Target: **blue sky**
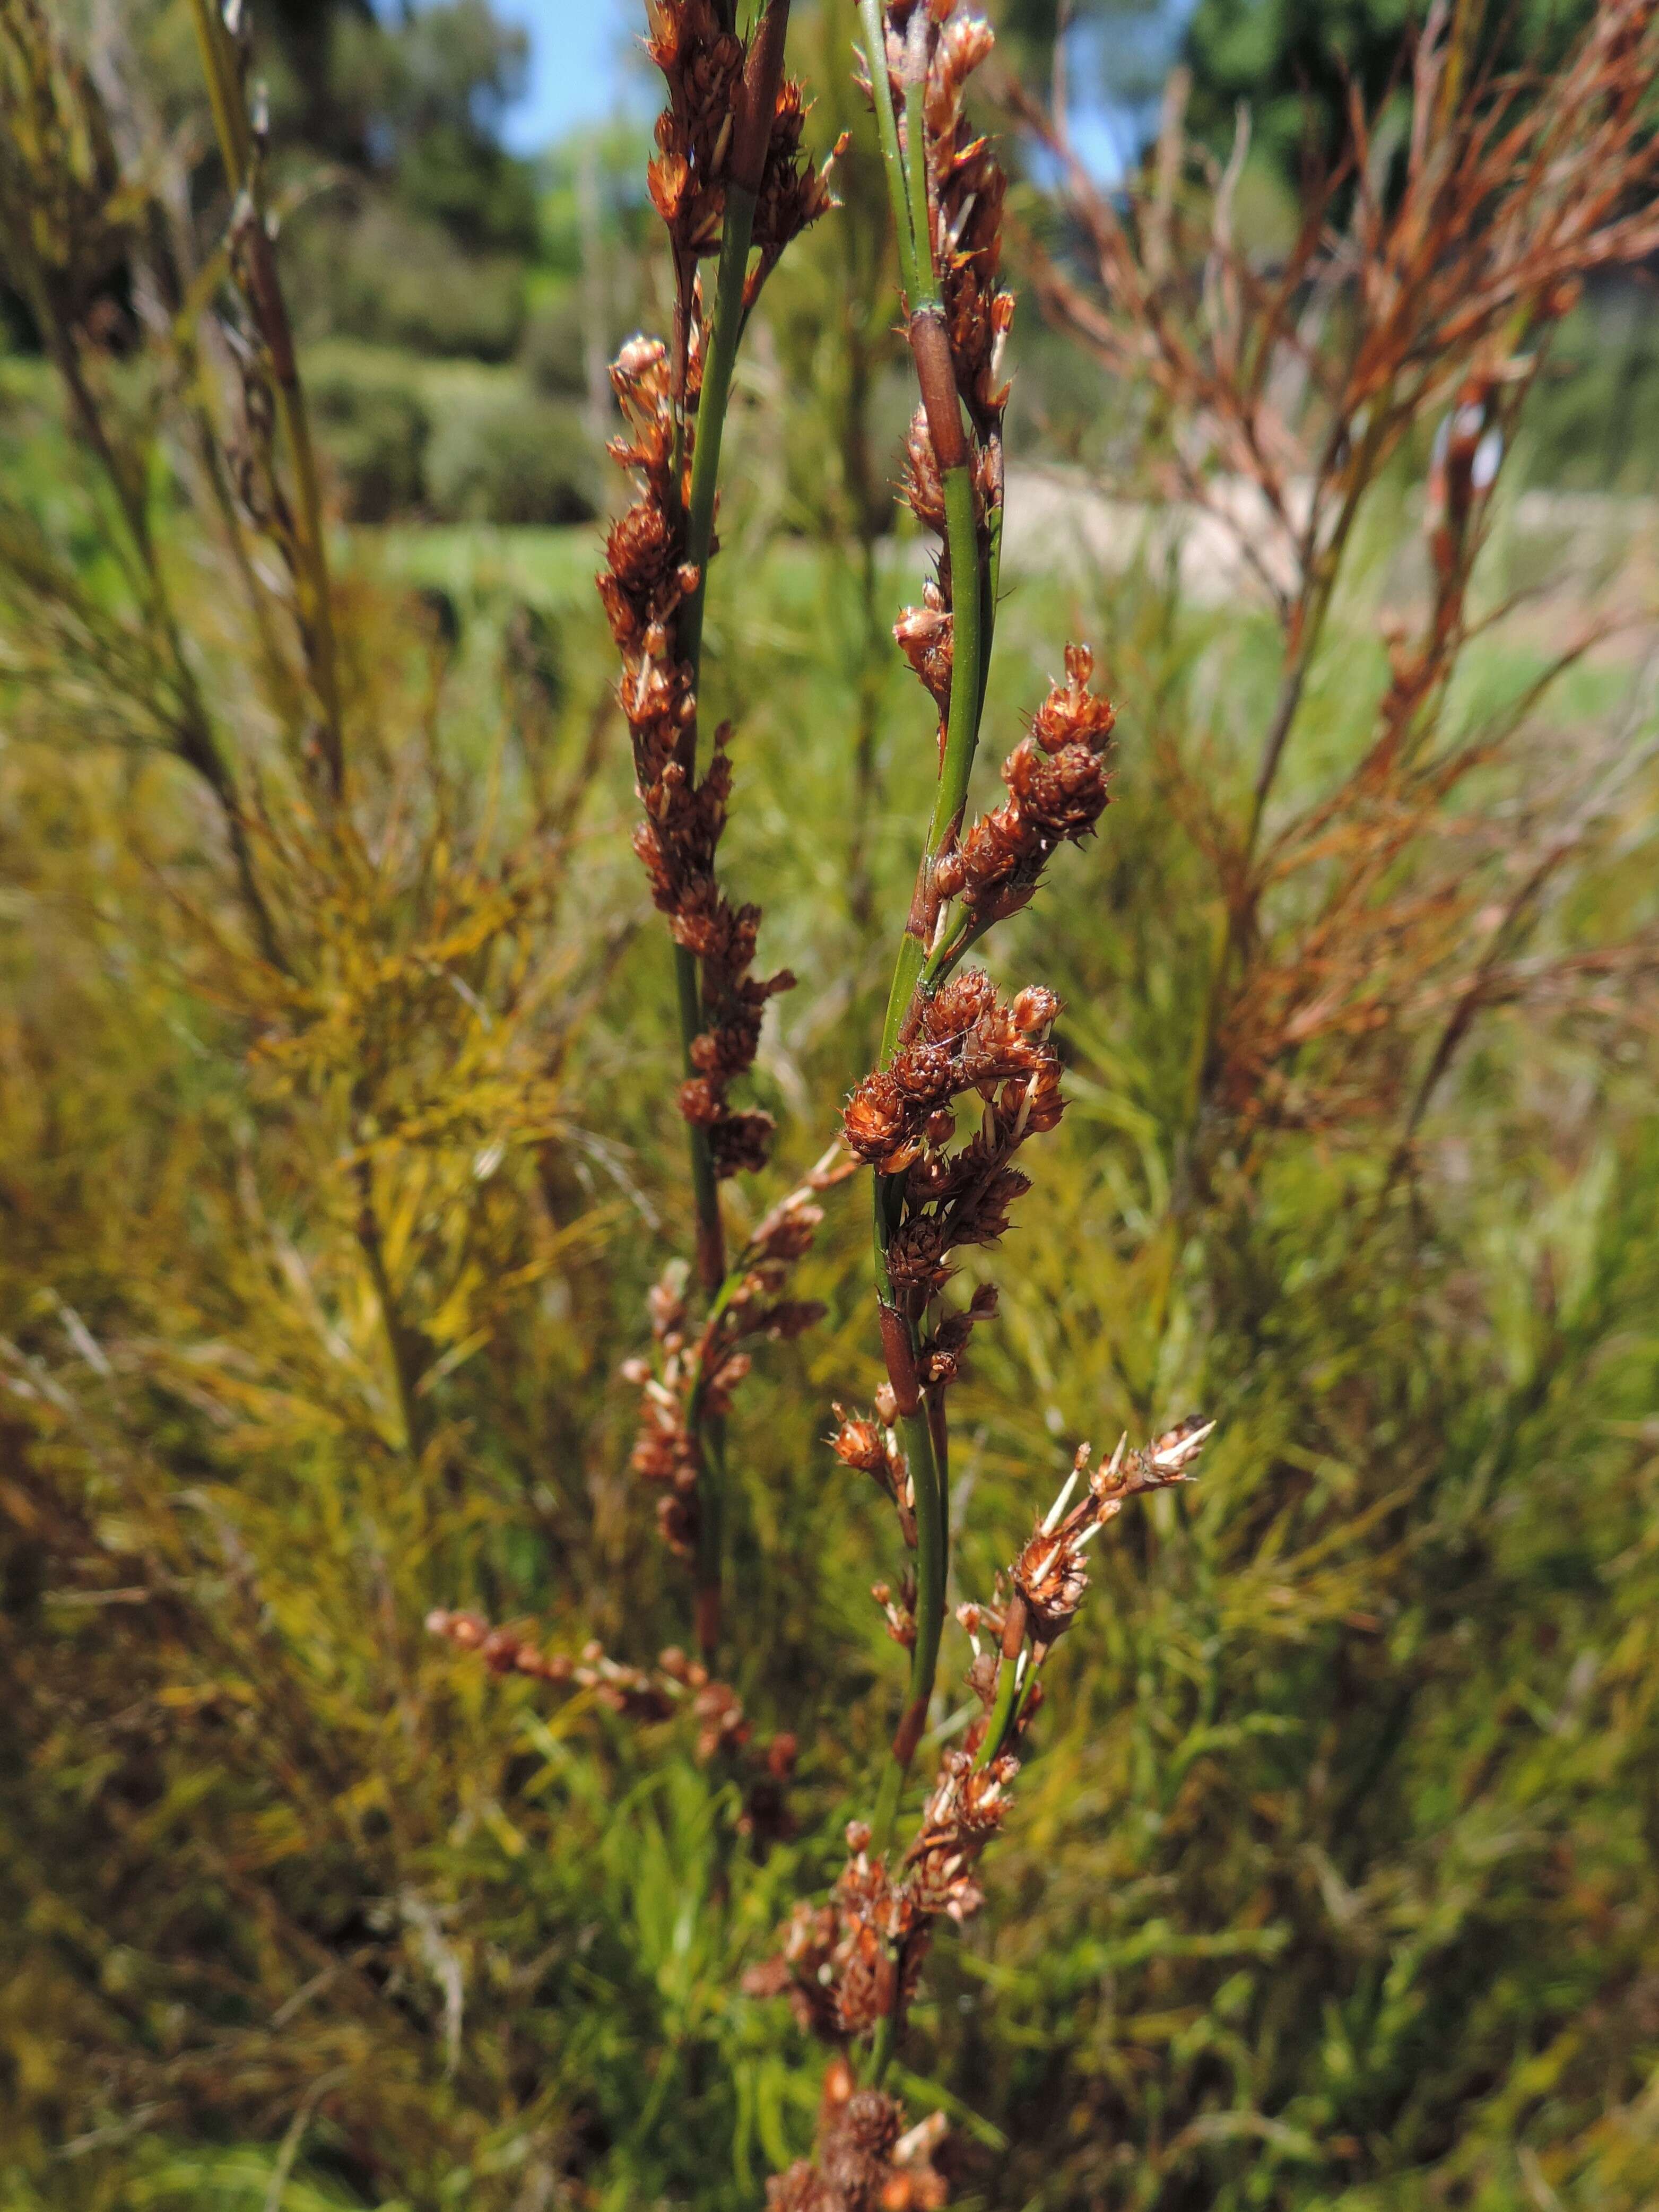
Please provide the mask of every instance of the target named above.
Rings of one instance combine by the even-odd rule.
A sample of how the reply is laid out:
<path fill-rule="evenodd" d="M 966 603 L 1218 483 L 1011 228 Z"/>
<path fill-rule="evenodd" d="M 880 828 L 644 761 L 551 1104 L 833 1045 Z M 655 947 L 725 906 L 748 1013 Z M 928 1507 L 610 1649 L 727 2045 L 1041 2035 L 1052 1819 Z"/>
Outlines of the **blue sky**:
<path fill-rule="evenodd" d="M 644 25 L 643 0 L 493 0 L 498 15 L 524 27 L 531 40 L 531 77 L 527 96 L 507 118 L 506 136 L 515 150 L 533 155 L 574 126 L 609 117 L 625 106 L 648 115 L 655 106 L 659 82 L 640 61 L 636 46 Z M 1107 63 L 1097 27 L 1081 24 L 1073 68 L 1074 139 L 1085 161 L 1102 177 L 1115 177 L 1135 133 L 1127 114 L 1112 112 L 1090 95 Z M 1141 16 L 1132 12 L 1112 27 L 1133 76 L 1159 78 L 1191 0 L 1164 0 Z"/>
<path fill-rule="evenodd" d="M 533 154 L 575 125 L 606 117 L 629 97 L 629 81 L 638 79 L 628 59 L 629 46 L 642 27 L 643 10 L 637 0 L 494 0 L 498 15 L 525 27 L 531 37 L 531 86 L 527 100 L 511 114 L 507 135 L 516 149 Z"/>

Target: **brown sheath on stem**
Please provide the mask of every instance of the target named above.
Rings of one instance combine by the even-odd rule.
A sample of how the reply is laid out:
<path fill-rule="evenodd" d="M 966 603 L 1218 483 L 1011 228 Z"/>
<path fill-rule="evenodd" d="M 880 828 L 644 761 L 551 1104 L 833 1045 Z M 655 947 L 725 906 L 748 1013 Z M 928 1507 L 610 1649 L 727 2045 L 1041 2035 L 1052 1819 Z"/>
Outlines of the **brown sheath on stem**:
<path fill-rule="evenodd" d="M 961 413 L 949 337 L 942 311 L 933 307 L 919 308 L 910 319 L 908 333 L 922 402 L 936 462 L 942 475 L 969 465 L 969 453 Z"/>
<path fill-rule="evenodd" d="M 278 384 L 291 390 L 298 382 L 298 372 L 289 321 L 275 264 L 270 240 L 256 210 L 250 206 L 239 239 L 246 249 L 249 286 L 256 303 L 258 320 L 270 360 L 272 373 Z"/>
<path fill-rule="evenodd" d="M 898 1413 L 902 1418 L 913 1417 L 921 1408 L 921 1390 L 908 1323 L 896 1308 L 878 1300 L 879 1325 L 885 1362 Z"/>
<path fill-rule="evenodd" d="M 1002 1657 L 1011 1664 L 1016 1661 L 1024 1641 L 1027 1621 L 1027 1607 L 1025 1598 L 1017 1594 L 1012 1599 L 1006 1612 L 1001 1645 Z"/>
<path fill-rule="evenodd" d="M 907 1768 L 913 1758 L 924 1730 L 929 1699 L 925 1696 L 916 1699 L 906 1708 L 894 1737 L 891 1748 L 892 1758 L 901 1767 Z"/>
<path fill-rule="evenodd" d="M 705 1294 L 713 1297 L 720 1288 L 726 1273 L 726 1259 L 722 1231 L 719 1217 L 706 1220 L 700 1215 L 697 1221 L 696 1250 L 699 1285 Z"/>
<path fill-rule="evenodd" d="M 753 39 L 745 65 L 743 97 L 734 127 L 728 172 L 731 185 L 757 196 L 760 191 L 783 68 L 790 0 L 772 0 Z"/>

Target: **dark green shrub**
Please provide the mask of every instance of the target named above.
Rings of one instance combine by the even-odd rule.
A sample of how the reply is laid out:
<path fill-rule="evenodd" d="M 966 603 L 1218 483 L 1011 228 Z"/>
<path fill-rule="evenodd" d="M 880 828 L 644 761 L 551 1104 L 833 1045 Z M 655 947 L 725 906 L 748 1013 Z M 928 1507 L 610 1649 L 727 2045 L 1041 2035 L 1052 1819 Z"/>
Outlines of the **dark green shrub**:
<path fill-rule="evenodd" d="M 582 314 L 580 299 L 574 286 L 562 285 L 534 306 L 526 321 L 520 356 L 522 367 L 538 388 L 549 393 L 577 396 L 586 389 Z M 615 347 L 608 343 L 613 334 L 606 331 L 607 358 Z"/>
<path fill-rule="evenodd" d="M 465 250 L 440 224 L 415 216 L 390 201 L 372 197 L 351 210 L 337 205 L 292 228 L 293 297 L 304 304 L 312 335 L 340 335 L 431 355 L 497 362 L 509 359 L 518 345 L 524 319 L 524 263 L 514 254 Z"/>
<path fill-rule="evenodd" d="M 504 379 L 473 392 L 459 392 L 436 409 L 426 470 L 428 499 L 434 514 L 443 520 L 524 524 L 568 524 L 590 519 L 595 512 L 594 456 L 574 409 L 548 401 Z"/>
<path fill-rule="evenodd" d="M 431 423 L 413 365 L 398 357 L 380 356 L 367 349 L 318 349 L 310 380 L 312 403 L 320 438 L 333 465 L 345 514 L 353 520 L 378 524 L 420 507 L 423 495 L 423 460 Z"/>

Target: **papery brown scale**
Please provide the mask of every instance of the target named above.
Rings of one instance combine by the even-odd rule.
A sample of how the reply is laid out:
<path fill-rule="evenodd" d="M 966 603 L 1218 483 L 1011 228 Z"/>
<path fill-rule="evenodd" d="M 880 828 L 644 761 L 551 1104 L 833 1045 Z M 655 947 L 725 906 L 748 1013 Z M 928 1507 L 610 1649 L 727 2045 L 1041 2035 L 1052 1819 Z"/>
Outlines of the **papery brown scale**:
<path fill-rule="evenodd" d="M 904 498 L 923 527 L 942 538 L 945 534 L 946 520 L 943 481 L 933 449 L 925 410 L 919 407 L 913 416 L 905 447 L 905 470 L 902 489 Z"/>
<path fill-rule="evenodd" d="M 861 1158 L 874 1164 L 889 1153 L 907 1128 L 908 1115 L 906 1099 L 890 1073 L 878 1070 L 863 1079 L 850 1096 L 843 1109 L 843 1133 L 848 1147 Z"/>
<path fill-rule="evenodd" d="M 1015 1026 L 1024 1035 L 1032 1036 L 1045 1032 L 1051 1027 L 1060 1012 L 1060 1000 L 1052 991 L 1042 986 L 1029 986 L 1018 994 L 1011 1010 Z"/>
<path fill-rule="evenodd" d="M 1004 777 L 1027 820 L 1054 838 L 1071 840 L 1086 832 L 1097 822 L 1109 802 L 1104 769 L 1098 755 L 1081 744 L 1069 744 L 1052 755 L 1039 751 L 1028 738 L 1005 763 Z"/>
<path fill-rule="evenodd" d="M 926 1102 L 930 1114 L 934 1102 L 948 1095 L 956 1067 L 952 1055 L 945 1045 L 924 1042 L 915 1043 L 895 1054 L 890 1066 L 891 1079 L 911 1102 Z"/>
<path fill-rule="evenodd" d="M 942 1287 L 950 1272 L 945 1263 L 950 1246 L 945 1224 L 927 1215 L 905 1223 L 891 1237 L 887 1255 L 889 1273 L 895 1287 L 932 1294 Z"/>
<path fill-rule="evenodd" d="M 953 624 L 951 614 L 945 609 L 936 586 L 929 585 L 923 606 L 905 608 L 894 629 L 895 638 L 914 672 L 941 710 L 948 705 L 953 656 Z"/>
<path fill-rule="evenodd" d="M 996 995 L 991 979 L 981 969 L 966 969 L 943 986 L 924 1007 L 921 1026 L 923 1036 L 939 1040 L 965 1032 L 977 1023 L 988 1009 L 994 1006 Z"/>

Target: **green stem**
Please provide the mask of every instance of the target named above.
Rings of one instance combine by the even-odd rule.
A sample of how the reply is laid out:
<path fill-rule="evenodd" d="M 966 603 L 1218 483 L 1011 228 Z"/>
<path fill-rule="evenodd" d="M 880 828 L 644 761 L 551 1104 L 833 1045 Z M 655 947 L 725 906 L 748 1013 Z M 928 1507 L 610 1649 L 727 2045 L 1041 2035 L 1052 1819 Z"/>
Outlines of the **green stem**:
<path fill-rule="evenodd" d="M 1017 1678 L 1018 1672 L 1018 1659 L 1004 1658 L 999 1674 L 996 1696 L 986 1735 L 975 1764 L 982 1769 L 999 1755 L 1012 1726 L 1016 1716 Z"/>
<path fill-rule="evenodd" d="M 906 134 L 905 163 L 908 199 L 908 216 L 915 252 L 915 289 L 912 295 L 912 311 L 939 305 L 939 293 L 933 252 L 932 224 L 927 179 L 925 105 L 926 84 L 921 77 L 915 77 L 907 84 L 905 100 Z"/>
<path fill-rule="evenodd" d="M 699 397 L 686 532 L 685 561 L 698 570 L 698 582 L 680 616 L 679 642 L 682 659 L 692 666 L 694 686 L 699 678 L 707 580 L 723 432 L 742 320 L 742 302 L 757 196 L 734 182 L 727 185 L 714 319 Z"/>
<path fill-rule="evenodd" d="M 970 469 L 964 467 L 948 471 L 945 479 L 947 538 L 952 582 L 952 679 L 947 716 L 945 747 L 921 867 L 928 875 L 945 843 L 959 830 L 977 744 L 981 701 L 982 591 Z M 907 929 L 896 964 L 882 1037 L 881 1064 L 885 1066 L 896 1048 L 932 949 L 913 927 Z M 917 902 L 921 912 L 929 910 L 925 898 Z"/>
<path fill-rule="evenodd" d="M 895 222 L 902 285 L 908 302 L 914 305 L 918 298 L 918 259 L 903 155 L 899 138 L 886 61 L 886 47 L 882 0 L 859 0 L 878 135 Z"/>
<path fill-rule="evenodd" d="M 872 2088 L 880 2087 L 896 2050 L 897 2034 L 897 2009 L 879 2016 L 876 2025 L 866 2070 L 866 2084 Z"/>
<path fill-rule="evenodd" d="M 872 1850 L 879 1855 L 890 1848 L 904 1782 L 923 1729 L 933 1690 L 943 1624 L 946 1566 L 944 1498 L 925 1401 L 912 1414 L 900 1417 L 897 1425 L 914 1490 L 917 1538 L 916 1638 L 912 1650 L 905 1709 L 880 1782 L 872 1827 Z"/>

